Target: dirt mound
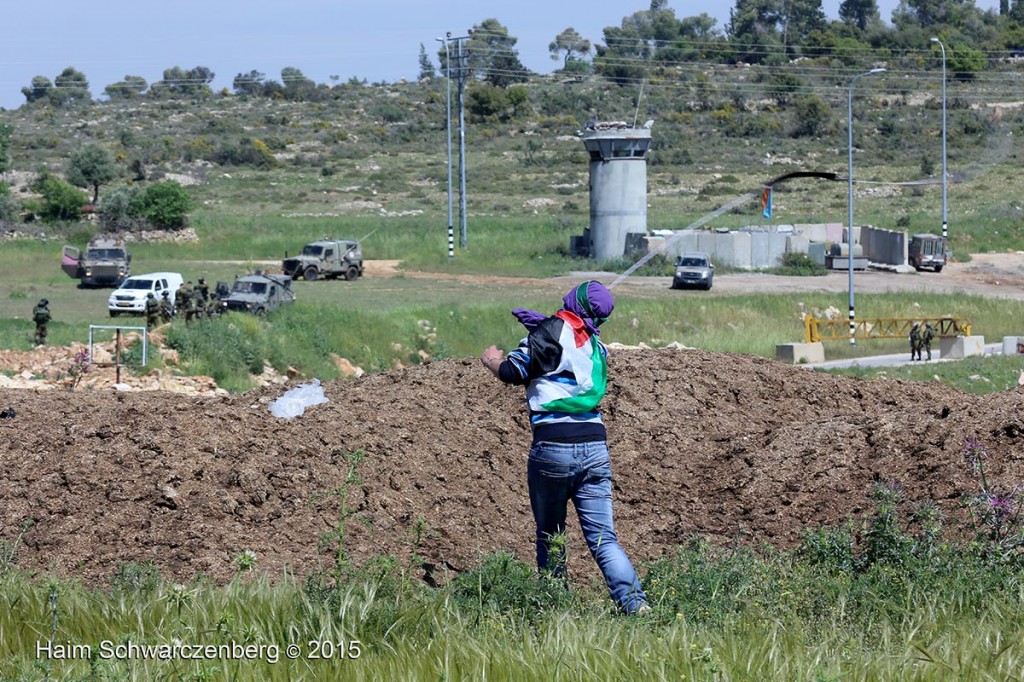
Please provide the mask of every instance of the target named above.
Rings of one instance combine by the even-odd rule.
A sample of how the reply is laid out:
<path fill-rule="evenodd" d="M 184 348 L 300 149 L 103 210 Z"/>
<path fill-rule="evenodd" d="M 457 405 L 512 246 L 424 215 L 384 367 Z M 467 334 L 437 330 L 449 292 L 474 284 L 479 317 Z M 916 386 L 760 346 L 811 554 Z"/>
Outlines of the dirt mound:
<path fill-rule="evenodd" d="M 272 418 L 267 406 L 286 389 L 273 386 L 234 396 L 191 396 L 162 392 L 0 390 L 0 408 L 15 408 L 16 417 L 0 420 L 0 538 L 12 543 L 27 520 L 33 522 L 21 541 L 19 564 L 105 581 L 122 562 L 154 561 L 166 576 L 185 581 L 200 573 L 222 581 L 234 573 L 233 559 L 246 549 L 256 552 L 259 567 L 273 574 L 287 568 L 300 575 L 331 562 L 331 550 L 319 541 L 339 523 L 347 453 L 361 451 L 360 482 L 347 488 L 346 549 L 357 560 L 385 552 L 408 558 L 414 526 L 422 519 L 428 531 L 420 550 L 433 577 L 474 565 L 480 554 L 509 549 L 525 560 L 532 561 L 532 525 L 525 488 L 525 456 L 530 438 L 521 390 L 499 384 L 475 359 L 445 361 L 324 385 L 329 401 L 290 421 Z M 964 438 L 977 436 L 997 457 L 990 465 L 997 480 L 1024 479 L 1024 458 L 1017 447 L 1024 436 L 1024 388 L 978 398 L 942 385 L 833 376 L 756 357 L 687 350 L 613 350 L 611 354 L 611 384 L 604 404 L 616 478 L 616 514 L 622 542 L 635 560 L 656 558 L 696 533 L 715 543 L 794 545 L 800 528 L 836 523 L 871 509 L 867 496 L 874 479 L 897 480 L 911 500 L 933 499 L 949 514 L 974 484 L 963 464 Z M 569 536 L 573 569 L 592 570 L 576 527 Z"/>

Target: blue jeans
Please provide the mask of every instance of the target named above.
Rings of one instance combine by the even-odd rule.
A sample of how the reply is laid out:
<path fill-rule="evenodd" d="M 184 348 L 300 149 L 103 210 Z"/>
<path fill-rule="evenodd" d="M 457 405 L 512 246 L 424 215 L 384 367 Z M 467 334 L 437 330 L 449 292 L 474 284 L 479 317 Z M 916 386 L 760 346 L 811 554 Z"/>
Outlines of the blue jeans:
<path fill-rule="evenodd" d="M 588 547 L 603 575 L 611 596 L 615 603 L 627 613 L 632 613 L 646 602 L 636 571 L 618 542 L 613 523 L 610 455 L 605 441 L 574 444 L 545 442 L 533 443 L 528 462 L 528 482 L 531 506 L 536 524 L 536 546 L 538 567 L 542 570 L 552 569 L 555 575 L 564 575 L 564 556 L 552 556 L 551 540 L 556 536 L 564 534 L 568 501 L 572 499 Z M 549 556 L 555 565 L 549 567 Z"/>

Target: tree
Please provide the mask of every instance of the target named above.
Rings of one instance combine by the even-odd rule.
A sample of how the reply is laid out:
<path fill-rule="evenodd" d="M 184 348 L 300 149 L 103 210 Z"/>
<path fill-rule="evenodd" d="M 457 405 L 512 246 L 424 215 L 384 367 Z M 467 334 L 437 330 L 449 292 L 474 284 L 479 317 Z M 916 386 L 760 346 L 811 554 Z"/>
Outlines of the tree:
<path fill-rule="evenodd" d="M 491 18 L 483 21 L 470 31 L 470 38 L 463 47 L 463 57 L 473 76 L 480 78 L 493 85 L 503 88 L 511 84 L 526 81 L 530 72 L 522 64 L 514 47 L 518 39 L 510 35 L 507 28 L 496 19 Z"/>
<path fill-rule="evenodd" d="M 69 104 L 90 101 L 89 84 L 85 75 L 69 66 L 64 69 L 54 80 L 54 88 L 48 92 L 49 99 L 55 104 Z"/>
<path fill-rule="evenodd" d="M 178 66 L 163 70 L 163 80 L 153 85 L 149 91 L 159 94 L 168 94 L 188 96 L 203 96 L 212 94 L 212 90 L 209 85 L 216 75 L 208 67 L 198 66 L 189 70 L 185 70 Z"/>
<path fill-rule="evenodd" d="M 784 17 L 782 0 L 737 0 L 735 7 L 730 12 L 730 21 L 727 27 L 727 34 L 741 60 L 757 64 L 774 51 L 773 47 L 783 45 L 779 29 L 780 24 Z"/>
<path fill-rule="evenodd" d="M 306 77 L 301 70 L 295 67 L 288 66 L 283 68 L 281 72 L 281 79 L 283 86 L 283 93 L 286 99 L 297 101 L 311 99 L 316 89 L 316 85 L 314 81 Z"/>
<path fill-rule="evenodd" d="M 563 62 L 563 68 L 568 66 L 570 60 L 583 59 L 589 56 L 591 49 L 591 42 L 584 38 L 572 27 L 568 27 L 559 34 L 555 38 L 549 45 L 551 59 L 556 61 L 561 58 Z M 560 57 L 561 52 L 566 53 Z"/>
<path fill-rule="evenodd" d="M 38 75 L 32 78 L 31 85 L 22 88 L 21 91 L 26 98 L 26 102 L 31 103 L 46 98 L 54 86 L 48 77 Z"/>
<path fill-rule="evenodd" d="M 260 95 L 263 91 L 265 74 L 256 70 L 252 70 L 246 74 L 238 73 L 233 81 L 233 88 L 236 93 L 242 95 Z"/>
<path fill-rule="evenodd" d="M 855 27 L 861 31 L 865 31 L 870 26 L 879 25 L 881 21 L 877 0 L 843 0 L 839 7 L 839 19 L 846 24 Z"/>
<path fill-rule="evenodd" d="M 782 41 L 788 52 L 792 53 L 797 52 L 791 46 L 801 46 L 807 44 L 809 35 L 814 32 L 823 30 L 826 25 L 826 18 L 822 8 L 822 0 L 786 0 L 782 5 L 782 10 L 780 17 L 783 32 Z"/>
<path fill-rule="evenodd" d="M 430 60 L 423 43 L 420 43 L 419 62 L 419 80 L 428 79 L 434 79 L 437 75 L 433 64 Z"/>
<path fill-rule="evenodd" d="M 147 80 L 139 76 L 126 75 L 123 80 L 106 86 L 104 91 L 108 98 L 112 100 L 124 100 L 136 98 L 144 93 L 148 86 Z"/>
<path fill-rule="evenodd" d="M 66 174 L 68 181 L 72 184 L 79 187 L 91 187 L 93 191 L 92 203 L 97 204 L 99 197 L 99 187 L 104 184 L 118 177 L 118 170 L 109 151 L 98 144 L 87 144 L 74 152 L 71 156 Z"/>

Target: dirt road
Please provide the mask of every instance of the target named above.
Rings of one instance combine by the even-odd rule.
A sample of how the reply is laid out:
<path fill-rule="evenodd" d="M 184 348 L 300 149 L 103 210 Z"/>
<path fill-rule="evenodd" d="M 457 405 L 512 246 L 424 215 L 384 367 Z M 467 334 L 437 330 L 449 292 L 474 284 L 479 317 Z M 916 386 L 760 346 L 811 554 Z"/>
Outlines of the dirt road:
<path fill-rule="evenodd" d="M 879 270 L 856 271 L 854 275 L 855 293 L 882 293 L 900 291 L 914 291 L 953 294 L 962 293 L 1002 298 L 1024 299 L 1024 252 L 975 254 L 969 262 L 950 262 L 940 274 L 929 271 L 901 273 Z M 715 275 L 712 292 L 699 292 L 699 295 L 721 295 L 762 292 L 849 291 L 849 271 L 840 270 L 821 277 L 780 276 L 757 273 L 722 273 Z M 428 279 L 449 279 L 471 283 L 486 283 L 514 286 L 538 286 L 538 279 L 497 276 L 453 274 L 400 270 L 400 260 L 375 260 L 366 262 L 365 274 L 369 277 L 399 276 Z M 618 286 L 651 295 L 679 295 L 669 289 L 671 277 L 629 277 Z M 554 289 L 565 289 L 566 285 L 590 277 L 606 282 L 614 280 L 618 273 L 602 271 L 589 271 L 548 279 Z"/>

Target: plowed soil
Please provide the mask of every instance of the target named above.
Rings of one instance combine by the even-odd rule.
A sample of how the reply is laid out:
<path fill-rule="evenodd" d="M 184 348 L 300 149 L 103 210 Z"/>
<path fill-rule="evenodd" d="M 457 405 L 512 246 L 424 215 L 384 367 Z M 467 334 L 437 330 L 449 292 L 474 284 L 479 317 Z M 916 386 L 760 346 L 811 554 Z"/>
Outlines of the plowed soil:
<path fill-rule="evenodd" d="M 287 389 L 279 386 L 232 396 L 195 397 L 163 392 L 0 390 L 0 409 L 13 408 L 16 416 L 0 421 L 0 538 L 13 544 L 25 524 L 32 523 L 19 542 L 19 565 L 103 583 L 122 562 L 155 562 L 164 576 L 185 582 L 200 574 L 221 581 L 235 574 L 234 558 L 247 549 L 256 552 L 258 567 L 273 575 L 287 569 L 299 575 L 331 564 L 333 552 L 319 541 L 340 523 L 341 491 L 347 490 L 346 550 L 357 561 L 383 553 L 409 558 L 413 526 L 422 519 L 428 531 L 419 551 L 426 558 L 425 579 L 443 581 L 447 573 L 473 566 L 481 555 L 507 549 L 532 562 L 532 524 L 524 481 L 529 435 L 521 389 L 501 385 L 475 359 L 449 360 L 324 385 L 328 401 L 289 421 L 272 417 L 267 406 Z M 839 377 L 754 357 L 689 350 L 612 349 L 610 390 L 604 404 L 615 473 L 616 521 L 622 543 L 635 560 L 656 558 L 696 534 L 715 544 L 794 546 L 801 528 L 835 524 L 871 511 L 868 495 L 875 480 L 897 481 L 910 501 L 935 500 L 955 523 L 960 496 L 977 490 L 963 460 L 965 438 L 978 437 L 990 451 L 992 477 L 1007 483 L 1024 479 L 1024 388 L 978 398 L 938 384 Z M 594 570 L 575 525 L 569 531 L 572 571 L 585 574 Z M 363 452 L 359 481 L 345 487 L 346 453 Z"/>

